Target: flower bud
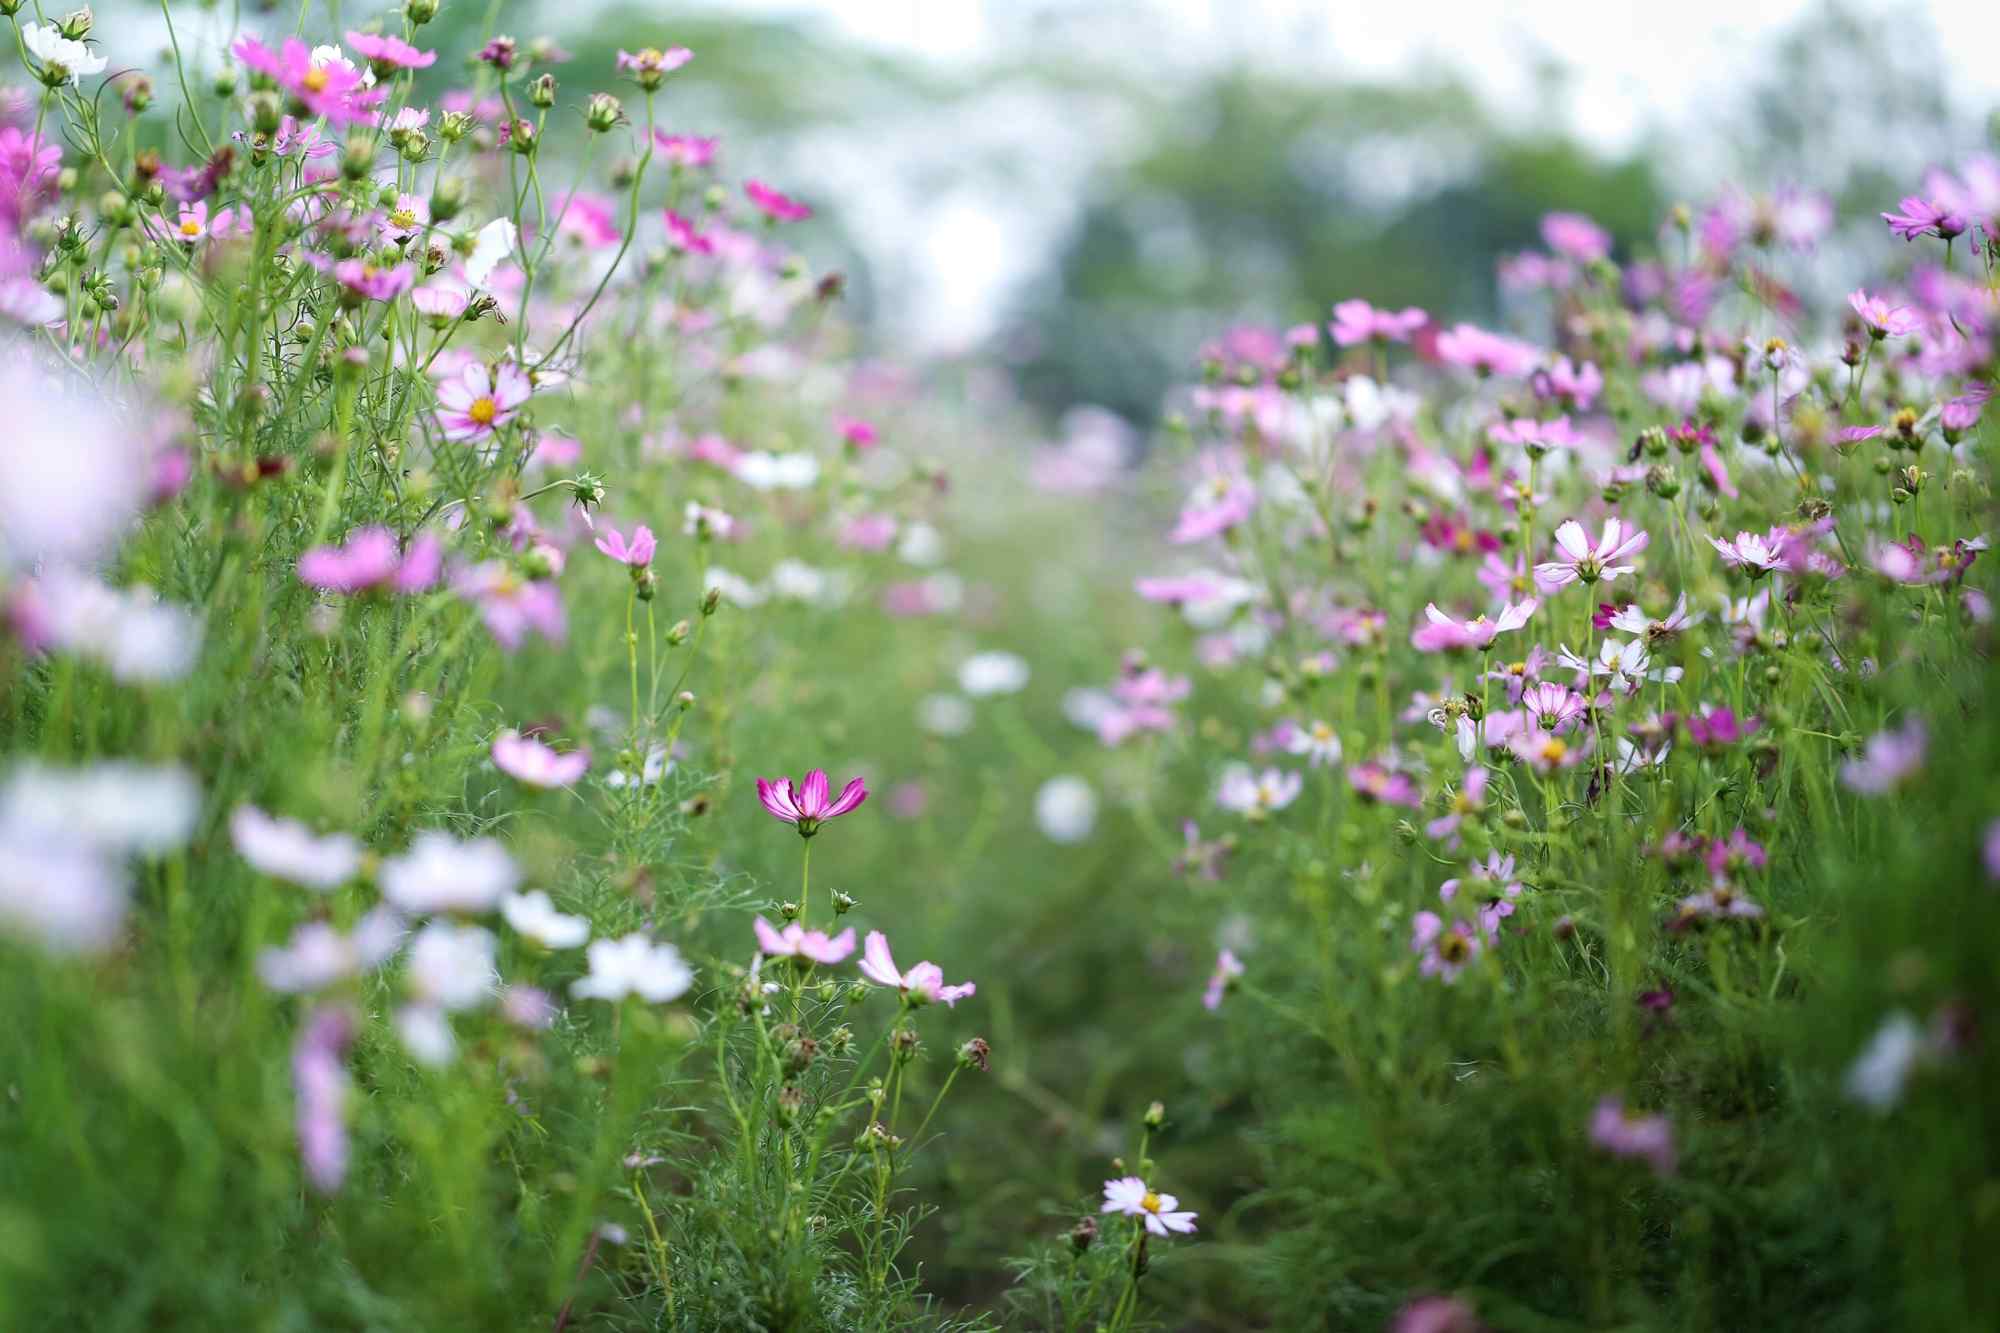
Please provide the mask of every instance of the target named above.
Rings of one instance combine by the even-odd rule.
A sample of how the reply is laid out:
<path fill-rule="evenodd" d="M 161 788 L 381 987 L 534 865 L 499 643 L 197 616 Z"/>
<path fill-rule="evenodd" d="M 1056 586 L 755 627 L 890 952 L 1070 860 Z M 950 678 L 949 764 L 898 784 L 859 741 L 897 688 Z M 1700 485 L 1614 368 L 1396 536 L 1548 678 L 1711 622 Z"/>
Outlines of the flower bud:
<path fill-rule="evenodd" d="M 719 607 L 722 595 L 721 587 L 711 587 L 704 596 L 701 605 L 701 614 L 705 616 L 713 615 Z"/>
<path fill-rule="evenodd" d="M 780 1122 L 787 1125 L 795 1123 L 803 1107 L 803 1095 L 797 1085 L 787 1084 L 780 1089 L 776 1102 L 776 1114 Z"/>
<path fill-rule="evenodd" d="M 667 633 L 667 641 L 670 646 L 678 646 L 687 640 L 691 632 L 691 628 L 688 620 L 682 619 L 674 624 Z"/>
<path fill-rule="evenodd" d="M 85 6 L 67 15 L 57 22 L 57 26 L 62 35 L 70 40 L 81 41 L 91 32 L 94 22 L 94 16 L 90 7 Z"/>
<path fill-rule="evenodd" d="M 127 114 L 138 114 L 144 111 L 153 103 L 154 87 L 152 80 L 142 72 L 132 72 L 121 80 L 121 99 Z"/>
<path fill-rule="evenodd" d="M 613 129 L 623 118 L 622 105 L 615 96 L 600 92 L 592 95 L 586 102 L 585 117 L 587 128 L 594 132 L 603 133 Z"/>
<path fill-rule="evenodd" d="M 440 0 L 404 0 L 403 11 L 406 18 L 413 26 L 421 26 L 435 19 L 440 9 Z"/>
<path fill-rule="evenodd" d="M 898 1064 L 906 1064 L 914 1059 L 921 1047 L 921 1040 L 914 1028 L 900 1027 L 891 1034 L 890 1041 L 891 1059 Z"/>
<path fill-rule="evenodd" d="M 976 1069 L 981 1073 L 990 1072 L 990 1046 L 984 1038 L 974 1037 L 960 1046 L 958 1054 L 959 1065 L 963 1068 Z"/>
<path fill-rule="evenodd" d="M 524 119 L 516 119 L 507 130 L 507 144 L 516 154 L 524 157 L 533 155 L 538 147 L 538 132 L 534 124 Z"/>
<path fill-rule="evenodd" d="M 683 711 L 691 710 L 697 702 L 696 697 L 692 692 L 684 690 L 675 696 L 675 703 Z"/>
<path fill-rule="evenodd" d="M 544 72 L 530 83 L 528 93 L 530 104 L 538 109 L 548 109 L 555 105 L 557 93 L 557 84 L 553 75 Z"/>
<path fill-rule="evenodd" d="M 1158 1130 L 1166 1123 L 1166 1109 L 1161 1101 L 1155 1100 L 1149 1104 L 1142 1118 L 1143 1124 L 1150 1130 Z"/>
<path fill-rule="evenodd" d="M 832 896 L 832 906 L 836 916 L 844 915 L 856 905 L 856 900 L 845 892 L 835 891 Z"/>
<path fill-rule="evenodd" d="M 438 128 L 440 137 L 447 143 L 455 143 L 465 138 L 475 126 L 475 122 L 470 114 L 458 111 L 448 111 L 440 118 Z"/>
<path fill-rule="evenodd" d="M 347 140 L 341 159 L 341 173 L 347 180 L 358 181 L 367 177 L 373 166 L 375 154 L 375 139 L 366 133 L 356 133 Z"/>
<path fill-rule="evenodd" d="M 1072 1249 L 1079 1254 L 1088 1251 L 1097 1239 L 1099 1232 L 1099 1225 L 1095 1217 L 1085 1216 L 1076 1223 L 1068 1234 Z"/>

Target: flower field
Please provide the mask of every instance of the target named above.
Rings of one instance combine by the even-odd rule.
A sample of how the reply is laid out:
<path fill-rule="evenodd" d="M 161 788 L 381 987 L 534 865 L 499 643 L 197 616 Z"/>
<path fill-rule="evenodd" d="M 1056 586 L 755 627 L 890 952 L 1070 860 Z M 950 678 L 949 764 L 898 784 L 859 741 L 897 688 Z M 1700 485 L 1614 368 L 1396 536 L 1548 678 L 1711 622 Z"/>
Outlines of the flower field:
<path fill-rule="evenodd" d="M 1349 298 L 1305 324 L 1234 324 L 1189 347 L 1153 433 L 1080 412 L 1051 446 L 1004 388 L 881 356 L 852 317 L 841 271 L 810 259 L 825 203 L 681 118 L 676 83 L 702 56 L 649 31 L 594 69 L 547 42 L 442 27 L 437 0 L 372 13 L 161 5 L 172 53 L 148 65 L 91 15 L 2 2 L 24 79 L 0 110 L 0 872 L 0 1328 L 120 1330 L 1610 1330 L 1987 1328 L 1999 1290 L 2000 732 L 1989 723 L 2000 268 L 2000 160 L 1944 160 L 1856 224 L 1814 192 L 1748 179 L 1616 236 L 1574 199 L 1501 267 L 1505 322 Z"/>

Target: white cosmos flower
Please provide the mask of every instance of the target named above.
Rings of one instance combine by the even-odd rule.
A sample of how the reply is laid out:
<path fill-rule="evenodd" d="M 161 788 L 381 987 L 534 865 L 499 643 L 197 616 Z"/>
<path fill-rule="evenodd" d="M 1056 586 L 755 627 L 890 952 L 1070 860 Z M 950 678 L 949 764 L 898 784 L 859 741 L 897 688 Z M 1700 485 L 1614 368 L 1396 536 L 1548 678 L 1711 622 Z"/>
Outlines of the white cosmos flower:
<path fill-rule="evenodd" d="M 514 223 L 508 218 L 496 218 L 480 230 L 476 237 L 472 253 L 465 262 L 465 271 L 468 282 L 476 289 L 485 289 L 490 282 L 496 268 L 514 252 L 518 239 L 518 233 Z"/>
<path fill-rule="evenodd" d="M 0 450 L 0 574 L 44 562 L 51 566 L 87 566 L 106 556 L 133 523 L 147 499 L 150 471 L 143 437 L 119 419 L 104 399 L 17 361 L 0 368 L 0 399 L 9 409 L 8 440 Z"/>
<path fill-rule="evenodd" d="M 180 679 L 193 667 L 201 642 L 201 621 L 186 609 L 163 601 L 148 587 L 113 588 L 86 574 L 60 569 L 35 580 L 28 592 L 30 620 L 47 646 L 94 660 L 122 683 L 145 683 Z"/>
<path fill-rule="evenodd" d="M 672 944 L 654 944 L 644 933 L 634 933 L 617 940 L 600 939 L 592 942 L 586 953 L 590 973 L 572 984 L 572 993 L 580 998 L 601 999 L 616 1003 L 633 994 L 655 1004 L 670 1001 L 687 992 L 695 976 Z"/>
<path fill-rule="evenodd" d="M 83 42 L 64 37 L 55 24 L 27 24 L 21 30 L 21 36 L 28 50 L 43 66 L 48 75 L 55 80 L 55 86 L 102 72 L 107 67 L 108 59 L 94 52 Z"/>
<path fill-rule="evenodd" d="M 0 827 L 0 933 L 24 938 L 55 954 L 103 951 L 115 944 L 126 908 L 128 892 L 127 871 L 117 860 L 94 847 Z"/>
<path fill-rule="evenodd" d="M 925 696 L 919 702 L 917 711 L 919 727 L 935 736 L 960 736 L 972 727 L 975 712 L 967 699 L 955 694 L 938 693 Z"/>
<path fill-rule="evenodd" d="M 510 894 L 501 900 L 502 915 L 516 932 L 550 949 L 568 949 L 582 944 L 589 938 L 590 922 L 584 917 L 558 913 L 547 893 L 537 890 L 524 895 Z"/>
<path fill-rule="evenodd" d="M 802 490 L 812 487 L 819 477 L 820 465 L 816 457 L 808 453 L 775 454 L 765 451 L 753 451 L 743 454 L 737 461 L 734 471 L 738 479 L 757 490 Z"/>
<path fill-rule="evenodd" d="M 1002 651 L 990 651 L 973 655 L 960 666 L 959 684 L 964 693 L 975 698 L 1016 693 L 1025 688 L 1030 678 L 1030 665 L 1018 655 Z"/>
<path fill-rule="evenodd" d="M 499 979 L 495 964 L 496 941 L 492 933 L 481 927 L 460 925 L 435 920 L 422 928 L 412 941 L 407 960 L 409 985 L 419 1004 L 447 1011 L 470 1009 L 482 1004 L 496 991 Z"/>
<path fill-rule="evenodd" d="M 1909 1076 L 1926 1054 L 1925 1035 L 1915 1019 L 1905 1011 L 1895 1011 L 1888 1016 L 1869 1043 L 1847 1071 L 1844 1086 L 1847 1096 L 1880 1114 L 1886 1114 L 1900 1102 Z"/>
<path fill-rule="evenodd" d="M 1079 843 L 1088 838 L 1094 828 L 1098 805 L 1096 792 L 1084 778 L 1073 775 L 1059 775 L 1043 783 L 1036 793 L 1034 811 L 1037 824 L 1042 833 L 1053 842 L 1066 845 Z"/>
<path fill-rule="evenodd" d="M 185 844 L 200 808 L 200 789 L 192 776 L 178 767 L 154 767 L 127 761 L 109 761 L 82 769 L 58 769 L 30 761 L 19 766 L 0 790 L 0 827 L 19 836 L 35 835 L 80 843 L 114 855 L 157 856 Z"/>
<path fill-rule="evenodd" d="M 253 806 L 244 804 L 231 813 L 230 832 L 237 851 L 251 866 L 263 874 L 323 892 L 339 887 L 358 873 L 363 852 L 359 841 L 343 832 L 319 837 L 301 822 L 272 816 Z"/>
<path fill-rule="evenodd" d="M 401 916 L 388 907 L 377 907 L 358 921 L 352 932 L 344 934 L 328 922 L 314 920 L 299 927 L 285 947 L 266 949 L 257 957 L 256 968 L 266 987 L 283 994 L 317 991 L 379 965 L 393 955 L 401 944 L 406 928 Z"/>
<path fill-rule="evenodd" d="M 440 830 L 418 833 L 407 852 L 384 862 L 379 875 L 383 898 L 400 909 L 418 915 L 452 911 L 478 913 L 492 910 L 518 884 L 519 872 L 503 846 L 495 840 L 482 838 L 463 842 Z"/>

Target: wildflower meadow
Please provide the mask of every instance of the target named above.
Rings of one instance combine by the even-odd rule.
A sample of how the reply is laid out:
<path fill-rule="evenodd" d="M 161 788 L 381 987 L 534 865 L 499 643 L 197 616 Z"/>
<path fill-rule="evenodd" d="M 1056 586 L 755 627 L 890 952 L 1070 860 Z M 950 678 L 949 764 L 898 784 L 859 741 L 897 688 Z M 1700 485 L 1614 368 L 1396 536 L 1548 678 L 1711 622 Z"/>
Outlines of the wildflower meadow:
<path fill-rule="evenodd" d="M 2000 158 L 1944 158 L 1859 217 L 1781 179 L 1738 179 L 1616 235 L 1573 198 L 1502 264 L 1505 319 L 1350 297 L 1289 328 L 1282 310 L 1190 339 L 1148 431 L 1083 411 L 1039 448 L 1027 408 L 980 378 L 933 374 L 870 341 L 816 235 L 830 202 L 684 117 L 678 88 L 703 62 L 658 12 L 603 61 L 498 28 L 486 4 L 158 6 L 165 51 L 133 46 L 104 18 L 0 0 L 17 63 L 0 103 L 0 1163 L 0 1328 L 118 1330 L 1474 1330 L 1987 1329 L 2000 1305 L 2000 728 L 1991 727 Z"/>

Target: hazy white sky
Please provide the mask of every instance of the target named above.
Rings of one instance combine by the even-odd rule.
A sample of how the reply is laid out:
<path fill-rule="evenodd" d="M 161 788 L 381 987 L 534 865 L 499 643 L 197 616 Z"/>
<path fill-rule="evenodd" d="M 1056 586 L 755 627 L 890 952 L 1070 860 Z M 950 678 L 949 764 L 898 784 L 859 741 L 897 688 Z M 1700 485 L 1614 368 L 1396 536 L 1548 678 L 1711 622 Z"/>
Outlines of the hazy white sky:
<path fill-rule="evenodd" d="M 1393 74 L 1428 62 L 1460 70 L 1504 108 L 1532 105 L 1537 61 L 1551 57 L 1574 71 L 1569 107 L 1580 135 L 1608 148 L 1626 143 L 1651 124 L 1675 125 L 1753 66 L 1772 37 L 1815 8 L 1819 0 L 1425 0 L 1403 5 L 1375 0 L 708 0 L 711 9 L 769 15 L 805 15 L 863 41 L 946 61 L 978 58 L 1031 32 L 1040 15 L 1085 24 L 1111 48 L 1181 66 L 1240 56 L 1369 74 Z M 1971 103 L 2000 104 L 2000 0 L 1848 0 L 1859 12 L 1926 12 L 1950 61 L 1949 82 Z"/>

